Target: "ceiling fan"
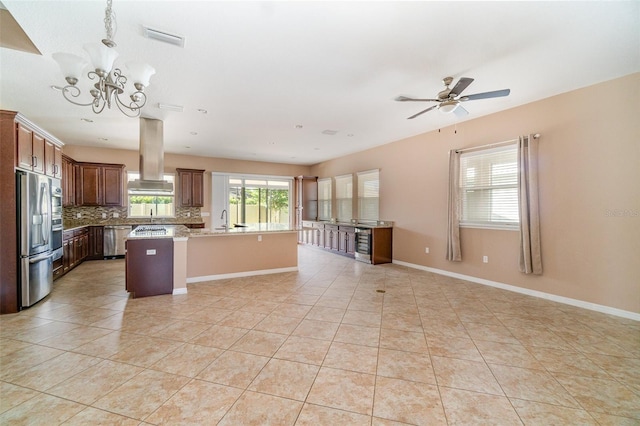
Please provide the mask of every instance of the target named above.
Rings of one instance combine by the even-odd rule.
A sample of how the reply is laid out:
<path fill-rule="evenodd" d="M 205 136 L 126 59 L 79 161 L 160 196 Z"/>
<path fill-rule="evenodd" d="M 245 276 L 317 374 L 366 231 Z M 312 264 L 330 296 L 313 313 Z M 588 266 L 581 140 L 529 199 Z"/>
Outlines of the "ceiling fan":
<path fill-rule="evenodd" d="M 438 104 L 430 107 L 407 118 L 412 119 L 420 115 L 435 109 L 439 109 L 443 113 L 453 113 L 460 117 L 468 115 L 468 111 L 462 107 L 461 103 L 466 101 L 491 98 L 508 96 L 510 93 L 510 89 L 506 89 L 463 96 L 461 94 L 474 80 L 473 78 L 461 77 L 451 90 L 449 87 L 453 81 L 453 77 L 446 77 L 442 80 L 446 88 L 437 94 L 437 99 L 423 99 L 411 98 L 404 96 L 399 96 L 395 98 L 396 101 L 405 102 L 438 102 Z"/>

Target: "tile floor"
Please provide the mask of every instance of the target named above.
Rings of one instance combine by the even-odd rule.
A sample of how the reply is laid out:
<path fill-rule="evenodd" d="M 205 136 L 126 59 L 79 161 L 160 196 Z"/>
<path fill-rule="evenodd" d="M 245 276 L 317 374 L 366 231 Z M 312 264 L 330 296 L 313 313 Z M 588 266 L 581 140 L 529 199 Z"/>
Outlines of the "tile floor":
<path fill-rule="evenodd" d="M 367 265 L 310 247 L 300 247 L 299 272 L 190 284 L 186 295 L 129 299 L 124 289 L 124 261 L 87 261 L 55 283 L 54 292 L 43 302 L 18 314 L 0 316 L 0 424 L 131 425 L 368 425 L 523 424 L 640 425 L 640 323 L 395 265 Z"/>

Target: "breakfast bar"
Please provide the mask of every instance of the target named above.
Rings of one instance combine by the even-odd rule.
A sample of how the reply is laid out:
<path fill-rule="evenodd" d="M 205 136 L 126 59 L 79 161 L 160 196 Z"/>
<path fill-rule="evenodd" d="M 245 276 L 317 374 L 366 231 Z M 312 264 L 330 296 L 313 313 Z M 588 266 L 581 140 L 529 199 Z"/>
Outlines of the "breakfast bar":
<path fill-rule="evenodd" d="M 191 283 L 237 277 L 297 271 L 297 232 L 286 225 L 276 224 L 255 224 L 244 226 L 211 230 L 203 229 L 189 229 L 182 225 L 174 226 L 169 225 L 146 227 L 139 227 L 131 232 L 127 238 L 126 273 L 126 288 L 134 297 L 139 297 L 160 294 L 182 294 L 187 292 L 187 283 Z M 172 282 L 169 287 L 167 281 Z"/>

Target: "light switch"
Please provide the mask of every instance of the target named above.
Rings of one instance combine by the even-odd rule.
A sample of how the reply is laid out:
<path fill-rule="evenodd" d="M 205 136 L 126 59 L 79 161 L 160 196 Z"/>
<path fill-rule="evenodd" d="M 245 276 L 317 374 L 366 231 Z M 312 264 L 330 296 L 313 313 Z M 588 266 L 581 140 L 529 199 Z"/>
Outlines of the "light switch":
<path fill-rule="evenodd" d="M 156 250 L 154 249 L 147 249 L 146 252 L 147 255 L 156 255 Z"/>

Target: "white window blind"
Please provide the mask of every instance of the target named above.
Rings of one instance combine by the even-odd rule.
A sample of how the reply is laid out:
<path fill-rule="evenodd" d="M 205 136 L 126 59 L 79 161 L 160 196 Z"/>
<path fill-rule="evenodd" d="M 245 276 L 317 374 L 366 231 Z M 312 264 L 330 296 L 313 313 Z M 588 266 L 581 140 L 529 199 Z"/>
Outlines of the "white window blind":
<path fill-rule="evenodd" d="M 517 145 L 512 145 L 460 154 L 460 169 L 461 225 L 484 227 L 515 227 L 519 222 Z"/>
<path fill-rule="evenodd" d="M 353 191 L 353 175 L 349 174 L 335 177 L 336 193 L 336 197 L 337 217 L 338 221 L 348 222 L 352 219 Z"/>
<path fill-rule="evenodd" d="M 318 220 L 331 220 L 331 201 L 332 195 L 331 178 L 325 178 L 321 179 L 318 179 Z"/>
<path fill-rule="evenodd" d="M 379 220 L 379 169 L 357 173 L 358 187 L 358 219 L 363 220 Z"/>

